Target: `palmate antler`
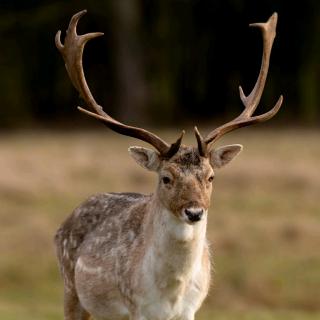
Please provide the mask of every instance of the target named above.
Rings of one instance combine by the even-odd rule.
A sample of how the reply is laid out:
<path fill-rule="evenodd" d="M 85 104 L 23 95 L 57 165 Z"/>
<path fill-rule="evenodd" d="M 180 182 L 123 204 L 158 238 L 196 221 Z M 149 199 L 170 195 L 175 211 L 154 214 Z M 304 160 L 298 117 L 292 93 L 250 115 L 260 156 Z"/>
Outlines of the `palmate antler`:
<path fill-rule="evenodd" d="M 205 138 L 202 138 L 196 126 L 195 128 L 195 134 L 197 139 L 199 152 L 202 156 L 207 156 L 214 142 L 215 142 L 225 134 L 238 128 L 269 120 L 278 112 L 282 104 L 283 98 L 281 95 L 274 107 L 269 111 L 261 115 L 256 116 L 252 116 L 260 101 L 266 81 L 269 65 L 271 51 L 276 32 L 277 19 L 278 17 L 276 12 L 268 19 L 267 23 L 258 23 L 250 24 L 250 26 L 261 28 L 263 39 L 263 53 L 261 67 L 257 81 L 251 93 L 246 97 L 241 87 L 239 87 L 240 97 L 245 107 L 242 113 L 237 117 L 231 121 L 226 123 L 210 132 Z"/>
<path fill-rule="evenodd" d="M 163 158 L 170 158 L 179 150 L 184 132 L 183 130 L 180 136 L 175 142 L 170 145 L 166 142 L 156 135 L 144 129 L 126 125 L 110 117 L 95 100 L 91 93 L 86 81 L 83 69 L 82 58 L 85 45 L 89 40 L 103 35 L 103 33 L 98 32 L 94 33 L 90 33 L 82 35 L 78 35 L 76 30 L 78 21 L 87 11 L 83 10 L 72 17 L 67 30 L 64 45 L 60 41 L 61 31 L 58 31 L 55 38 L 56 45 L 63 57 L 68 74 L 74 86 L 87 104 L 94 112 L 78 107 L 80 111 L 92 116 L 101 121 L 108 127 L 114 131 L 121 134 L 139 139 L 148 143 L 157 149 Z"/>

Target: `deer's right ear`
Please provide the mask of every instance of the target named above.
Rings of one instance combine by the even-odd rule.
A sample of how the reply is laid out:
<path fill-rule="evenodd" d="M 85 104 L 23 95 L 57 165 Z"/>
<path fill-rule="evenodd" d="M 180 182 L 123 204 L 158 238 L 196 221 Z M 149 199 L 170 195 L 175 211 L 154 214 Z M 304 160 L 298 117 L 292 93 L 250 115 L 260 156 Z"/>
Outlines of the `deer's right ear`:
<path fill-rule="evenodd" d="M 135 146 L 128 148 L 129 153 L 134 160 L 142 167 L 151 171 L 157 171 L 160 165 L 160 161 L 158 153 L 156 151 L 141 147 Z"/>

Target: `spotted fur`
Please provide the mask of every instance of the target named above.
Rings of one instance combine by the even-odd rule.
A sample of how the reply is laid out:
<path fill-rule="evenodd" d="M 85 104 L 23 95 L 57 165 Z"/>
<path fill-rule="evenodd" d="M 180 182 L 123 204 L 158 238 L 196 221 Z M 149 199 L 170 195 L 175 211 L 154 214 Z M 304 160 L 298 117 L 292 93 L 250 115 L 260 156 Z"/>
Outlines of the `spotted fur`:
<path fill-rule="evenodd" d="M 156 192 L 150 195 L 145 195 L 134 193 L 103 193 L 91 197 L 78 207 L 57 231 L 55 239 L 59 263 L 65 286 L 65 320 L 85 320 L 92 316 L 98 320 L 193 320 L 195 313 L 201 305 L 208 292 L 210 280 L 210 269 L 209 252 L 206 236 L 207 212 L 210 204 L 211 186 L 210 178 L 213 174 L 213 165 L 208 158 L 201 157 L 195 148 L 182 146 L 177 154 L 170 159 L 161 159 L 156 152 L 139 148 L 133 157 L 143 166 L 158 172 L 159 180 Z M 188 220 L 184 209 L 194 210 L 199 207 L 205 212 L 200 222 L 194 223 Z"/>

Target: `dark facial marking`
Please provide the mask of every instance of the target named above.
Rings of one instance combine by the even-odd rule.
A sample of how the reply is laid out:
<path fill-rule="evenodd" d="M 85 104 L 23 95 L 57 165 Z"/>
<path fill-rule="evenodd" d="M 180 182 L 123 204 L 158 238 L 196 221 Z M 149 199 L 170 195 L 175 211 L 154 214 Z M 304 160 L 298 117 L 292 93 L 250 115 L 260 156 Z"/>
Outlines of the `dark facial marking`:
<path fill-rule="evenodd" d="M 173 161 L 182 167 L 199 166 L 201 162 L 200 156 L 193 150 L 189 150 L 184 153 L 181 154 Z"/>

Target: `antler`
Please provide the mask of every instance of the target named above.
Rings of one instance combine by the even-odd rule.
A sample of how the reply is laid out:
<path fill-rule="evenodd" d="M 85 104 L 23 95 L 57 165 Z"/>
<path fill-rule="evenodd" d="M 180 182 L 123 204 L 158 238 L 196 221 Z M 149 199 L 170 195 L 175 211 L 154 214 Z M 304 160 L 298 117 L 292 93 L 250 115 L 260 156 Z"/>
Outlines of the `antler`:
<path fill-rule="evenodd" d="M 66 68 L 72 83 L 86 103 L 94 112 L 78 107 L 80 111 L 101 121 L 108 127 L 114 131 L 121 134 L 139 139 L 148 143 L 157 149 L 162 157 L 169 158 L 171 157 L 179 150 L 184 132 L 183 130 L 180 136 L 175 142 L 170 145 L 155 134 L 141 128 L 126 125 L 110 117 L 95 100 L 91 93 L 86 81 L 83 69 L 82 58 L 85 45 L 89 40 L 104 35 L 100 32 L 78 35 L 76 30 L 79 19 L 88 11 L 84 10 L 72 16 L 66 34 L 64 45 L 60 41 L 61 31 L 59 30 L 56 35 L 55 40 L 56 46 L 62 55 L 65 62 Z"/>
<path fill-rule="evenodd" d="M 241 114 L 231 121 L 213 130 L 203 139 L 196 126 L 195 129 L 195 134 L 197 139 L 199 152 L 202 156 L 207 156 L 208 153 L 212 144 L 225 134 L 238 128 L 251 125 L 257 123 L 266 121 L 272 118 L 279 110 L 283 101 L 283 96 L 281 95 L 274 107 L 269 111 L 261 115 L 256 116 L 252 116 L 260 101 L 264 88 L 267 76 L 269 65 L 271 50 L 276 33 L 277 17 L 278 19 L 277 13 L 274 13 L 266 23 L 258 23 L 250 24 L 250 26 L 261 28 L 263 39 L 263 52 L 261 66 L 257 81 L 251 93 L 246 97 L 241 87 L 239 87 L 240 97 L 245 108 Z"/>

